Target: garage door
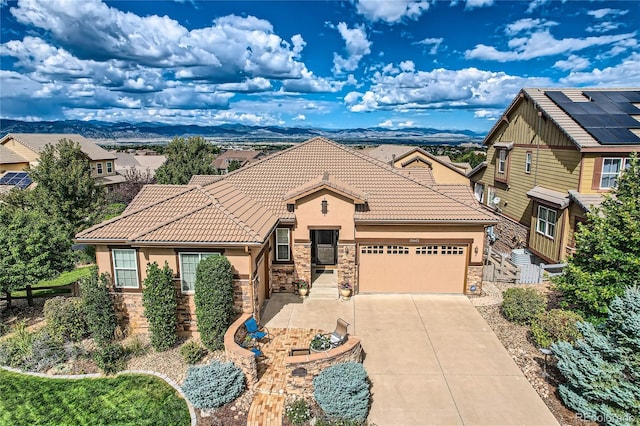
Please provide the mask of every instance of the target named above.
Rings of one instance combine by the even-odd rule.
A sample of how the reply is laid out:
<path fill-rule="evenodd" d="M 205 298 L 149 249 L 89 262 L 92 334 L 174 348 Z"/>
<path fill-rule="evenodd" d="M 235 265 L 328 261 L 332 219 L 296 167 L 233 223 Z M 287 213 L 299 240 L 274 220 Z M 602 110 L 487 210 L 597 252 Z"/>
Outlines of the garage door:
<path fill-rule="evenodd" d="M 463 293 L 466 271 L 467 245 L 449 245 L 445 244 L 429 245 L 399 245 L 377 244 L 361 244 L 359 248 L 359 289 L 360 293 L 373 292 L 425 293 Z"/>

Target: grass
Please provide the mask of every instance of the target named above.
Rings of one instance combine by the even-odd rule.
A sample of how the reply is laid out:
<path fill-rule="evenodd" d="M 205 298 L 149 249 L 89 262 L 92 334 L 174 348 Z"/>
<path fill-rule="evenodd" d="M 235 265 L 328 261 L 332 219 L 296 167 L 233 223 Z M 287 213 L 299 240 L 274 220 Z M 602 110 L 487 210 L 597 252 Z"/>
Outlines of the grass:
<path fill-rule="evenodd" d="M 124 374 L 113 378 L 81 379 L 53 379 L 36 377 L 0 370 L 0 425 L 62 425 L 190 425 L 190 416 L 186 403 L 171 386 L 158 378 L 144 375 Z"/>
<path fill-rule="evenodd" d="M 54 279 L 48 280 L 44 280 L 32 286 L 32 295 L 35 297 L 51 294 L 70 293 L 70 290 L 66 288 L 59 288 L 36 290 L 40 287 L 63 287 L 91 275 L 91 269 L 93 265 L 89 265 L 83 267 L 74 269 L 74 270 L 62 273 Z M 11 293 L 12 297 L 18 298 L 19 297 L 26 297 L 26 290 L 21 291 L 15 291 Z"/>

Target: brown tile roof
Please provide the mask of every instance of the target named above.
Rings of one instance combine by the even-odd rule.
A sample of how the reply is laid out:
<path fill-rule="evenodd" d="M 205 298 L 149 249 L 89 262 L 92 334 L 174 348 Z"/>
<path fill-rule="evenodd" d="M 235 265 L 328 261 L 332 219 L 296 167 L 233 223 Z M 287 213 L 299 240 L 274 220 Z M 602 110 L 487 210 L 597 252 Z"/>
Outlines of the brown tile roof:
<path fill-rule="evenodd" d="M 403 174 L 428 185 L 433 185 L 436 183 L 431 169 L 427 167 L 414 167 L 410 168 L 406 168 L 396 169 Z"/>
<path fill-rule="evenodd" d="M 9 133 L 0 140 L 0 145 L 12 138 L 35 152 L 40 153 L 47 144 L 56 144 L 62 139 L 70 140 L 79 144 L 82 151 L 92 160 L 115 160 L 116 156 L 100 147 L 94 142 L 78 134 L 49 134 L 27 133 Z"/>
<path fill-rule="evenodd" d="M 259 158 L 265 154 L 261 151 L 251 150 L 227 150 L 216 157 L 213 162 L 213 166 L 217 169 L 226 169 L 230 161 L 234 160 L 238 160 L 242 166 L 257 160 Z"/>
<path fill-rule="evenodd" d="M 204 187 L 197 186 L 146 185 L 121 216 L 97 225 L 78 234 L 77 239 L 82 242 L 116 240 L 147 244 L 173 242 L 209 244 L 222 243 L 259 243 L 265 240 L 279 220 L 290 220 L 296 217 L 287 210 L 286 196 L 293 197 L 320 185 L 326 185 L 367 201 L 368 210 L 355 213 L 355 221 L 465 223 L 495 223 L 495 217 L 482 208 L 466 185 L 429 185 L 366 155 L 322 138 L 315 138 L 235 171 Z"/>
<path fill-rule="evenodd" d="M 198 185 L 205 186 L 209 184 L 217 181 L 225 177 L 223 176 L 225 175 L 193 175 L 188 184 L 191 185 Z"/>
<path fill-rule="evenodd" d="M 315 192 L 321 188 L 328 188 L 348 197 L 360 204 L 364 204 L 367 199 L 367 195 L 359 190 L 329 174 L 327 171 L 322 175 L 317 177 L 298 187 L 291 190 L 283 196 L 285 202 L 290 203 L 298 199 Z"/>

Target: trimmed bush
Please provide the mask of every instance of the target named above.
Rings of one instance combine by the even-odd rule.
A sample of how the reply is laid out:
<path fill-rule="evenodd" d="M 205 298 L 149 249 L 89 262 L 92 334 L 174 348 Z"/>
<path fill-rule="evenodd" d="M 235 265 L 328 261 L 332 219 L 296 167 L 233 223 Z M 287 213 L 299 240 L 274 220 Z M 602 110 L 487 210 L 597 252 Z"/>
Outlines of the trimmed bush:
<path fill-rule="evenodd" d="M 314 398 L 327 416 L 331 419 L 341 419 L 362 422 L 366 420 L 369 408 L 370 390 L 366 372 L 362 364 L 354 362 L 347 362 L 328 367 L 313 379 L 314 389 Z"/>
<path fill-rule="evenodd" d="M 96 267 L 92 272 L 91 276 L 80 281 L 80 286 L 86 319 L 91 336 L 99 346 L 103 346 L 113 341 L 115 330 L 117 323 L 113 302 L 108 291 L 109 276 L 105 274 L 98 275 Z"/>
<path fill-rule="evenodd" d="M 297 426 L 306 424 L 306 422 L 310 420 L 311 416 L 311 411 L 309 406 L 304 399 L 296 399 L 295 401 L 285 406 L 285 415 L 288 420 L 292 425 Z"/>
<path fill-rule="evenodd" d="M 223 363 L 215 361 L 209 365 L 189 368 L 182 390 L 193 405 L 198 408 L 217 408 L 229 403 L 236 399 L 243 391 L 245 387 L 245 381 L 243 372 L 231 362 Z"/>
<path fill-rule="evenodd" d="M 571 311 L 560 309 L 553 309 L 540 315 L 533 320 L 531 324 L 531 330 L 534 341 L 539 347 L 548 348 L 552 344 L 559 341 L 566 341 L 572 343 L 582 336 L 577 327 L 577 323 L 584 320 L 579 314 Z"/>
<path fill-rule="evenodd" d="M 190 341 L 181 346 L 180 353 L 184 360 L 188 364 L 196 364 L 206 355 L 207 351 L 200 344 L 195 341 Z"/>
<path fill-rule="evenodd" d="M 107 343 L 100 347 L 94 354 L 94 360 L 96 364 L 103 372 L 103 373 L 108 375 L 113 374 L 123 369 L 125 365 L 125 350 L 120 344 L 114 343 Z"/>
<path fill-rule="evenodd" d="M 173 272 L 166 261 L 162 270 L 161 270 L 156 262 L 147 265 L 147 277 L 144 281 L 143 286 L 143 293 L 142 297 L 145 315 L 148 321 L 152 347 L 157 351 L 163 351 L 172 347 L 177 342 L 177 308 L 176 291 L 173 282 Z"/>
<path fill-rule="evenodd" d="M 503 292 L 502 312 L 508 320 L 520 324 L 529 324 L 532 320 L 545 311 L 546 307 L 546 297 L 541 294 L 533 288 L 512 287 Z"/>
<path fill-rule="evenodd" d="M 224 348 L 224 334 L 234 319 L 233 304 L 233 296 L 234 292 L 232 267 L 227 258 L 221 255 L 207 257 L 201 260 L 196 271 L 195 294 L 195 300 L 198 330 L 203 343 L 209 350 L 219 350 Z"/>
<path fill-rule="evenodd" d="M 47 326 L 52 336 L 61 339 L 75 341 L 79 341 L 88 334 L 88 327 L 86 321 L 83 303 L 80 298 L 76 298 L 54 297 L 46 301 L 44 305 L 44 315 L 47 322 Z"/>

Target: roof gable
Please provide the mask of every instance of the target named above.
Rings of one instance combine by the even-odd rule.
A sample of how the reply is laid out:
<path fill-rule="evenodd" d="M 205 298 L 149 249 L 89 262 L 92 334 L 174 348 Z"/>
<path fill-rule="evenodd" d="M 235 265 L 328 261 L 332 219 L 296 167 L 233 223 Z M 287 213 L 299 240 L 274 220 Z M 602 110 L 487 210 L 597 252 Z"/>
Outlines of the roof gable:
<path fill-rule="evenodd" d="M 326 189 L 350 199 L 357 204 L 365 204 L 367 197 L 367 195 L 361 191 L 341 181 L 327 172 L 320 176 L 288 192 L 283 198 L 286 203 L 292 203 L 299 199 L 311 194 L 315 193 L 323 189 Z"/>
<path fill-rule="evenodd" d="M 90 160 L 115 160 L 116 156 L 100 147 L 94 142 L 89 140 L 78 134 L 55 134 L 33 133 L 9 133 L 0 140 L 0 144 L 3 144 L 10 139 L 12 139 L 38 154 L 42 152 L 46 145 L 51 144 L 55 145 L 62 139 L 66 139 L 78 143 L 82 152 L 86 154 Z"/>

